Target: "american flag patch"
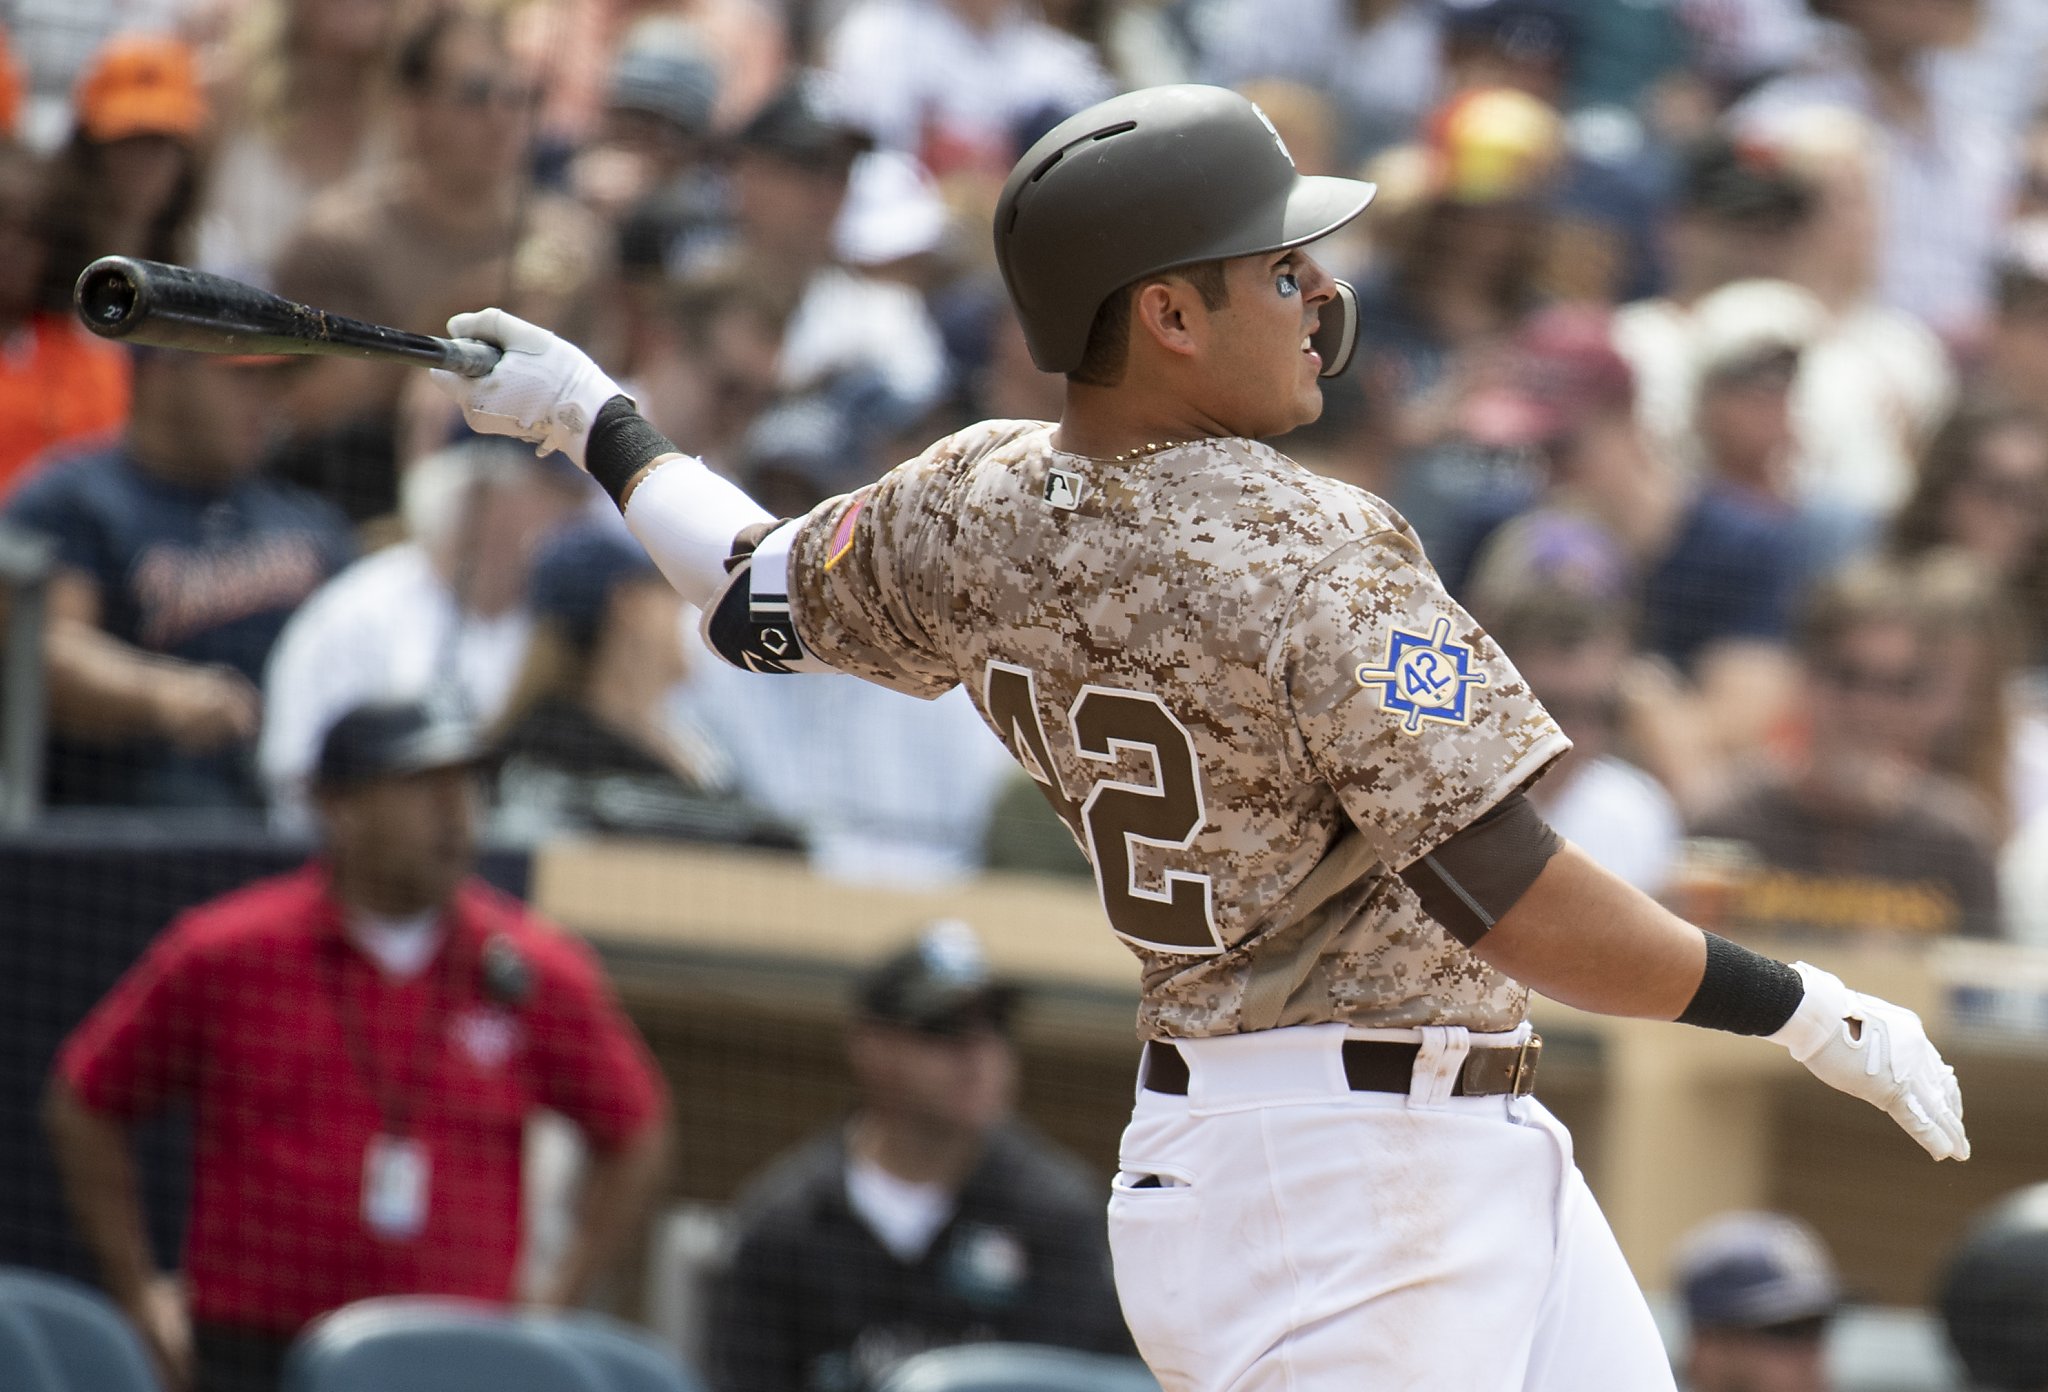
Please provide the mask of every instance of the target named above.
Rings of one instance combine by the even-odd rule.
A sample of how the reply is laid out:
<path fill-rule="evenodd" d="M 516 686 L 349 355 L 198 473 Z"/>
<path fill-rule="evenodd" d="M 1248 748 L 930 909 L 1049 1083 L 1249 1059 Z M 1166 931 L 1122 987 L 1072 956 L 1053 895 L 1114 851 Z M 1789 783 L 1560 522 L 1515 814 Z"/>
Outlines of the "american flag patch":
<path fill-rule="evenodd" d="M 863 494 L 852 501 L 833 532 L 824 568 L 827 572 L 842 559 L 852 547 L 855 523 L 866 499 Z"/>

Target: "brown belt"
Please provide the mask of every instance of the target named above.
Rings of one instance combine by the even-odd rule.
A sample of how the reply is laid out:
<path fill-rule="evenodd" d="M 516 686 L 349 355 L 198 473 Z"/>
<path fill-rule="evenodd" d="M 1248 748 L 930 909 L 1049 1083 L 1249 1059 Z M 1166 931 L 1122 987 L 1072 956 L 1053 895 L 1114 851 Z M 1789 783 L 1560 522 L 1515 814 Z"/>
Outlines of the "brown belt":
<path fill-rule="evenodd" d="M 1474 1047 L 1468 1053 L 1450 1092 L 1452 1096 L 1530 1095 L 1543 1046 L 1540 1037 L 1533 1036 L 1524 1045 L 1509 1047 Z M 1421 1044 L 1380 1040 L 1346 1039 L 1340 1049 L 1350 1090 L 1408 1094 Z M 1140 1076 L 1142 1088 L 1167 1095 L 1187 1095 L 1190 1072 L 1184 1055 L 1168 1041 L 1147 1041 L 1143 1051 Z"/>

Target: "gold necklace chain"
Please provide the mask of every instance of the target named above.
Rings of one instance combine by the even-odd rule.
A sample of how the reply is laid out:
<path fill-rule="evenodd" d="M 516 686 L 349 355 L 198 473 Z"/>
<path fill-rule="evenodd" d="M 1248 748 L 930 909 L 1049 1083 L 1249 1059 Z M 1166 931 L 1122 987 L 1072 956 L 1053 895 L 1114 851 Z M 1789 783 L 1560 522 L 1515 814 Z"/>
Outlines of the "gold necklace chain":
<path fill-rule="evenodd" d="M 1109 462 L 1126 462 L 1192 443 L 1191 439 L 1147 444 L 1112 456 Z"/>

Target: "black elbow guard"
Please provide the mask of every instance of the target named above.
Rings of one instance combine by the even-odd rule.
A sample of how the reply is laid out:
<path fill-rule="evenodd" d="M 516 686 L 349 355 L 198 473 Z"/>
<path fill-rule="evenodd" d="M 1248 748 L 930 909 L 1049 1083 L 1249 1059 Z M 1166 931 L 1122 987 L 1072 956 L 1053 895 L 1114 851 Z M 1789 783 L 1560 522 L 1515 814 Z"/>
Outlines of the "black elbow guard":
<path fill-rule="evenodd" d="M 701 630 L 707 645 L 730 665 L 758 673 L 822 672 L 830 669 L 807 654 L 796 632 L 787 591 L 787 552 L 791 531 L 784 523 L 766 523 L 743 530 L 735 540 L 726 581 L 706 609 Z"/>
<path fill-rule="evenodd" d="M 1400 872 L 1400 877 L 1417 894 L 1426 913 L 1468 948 L 1477 943 L 1520 899 L 1562 845 L 1562 840 L 1519 790 Z"/>

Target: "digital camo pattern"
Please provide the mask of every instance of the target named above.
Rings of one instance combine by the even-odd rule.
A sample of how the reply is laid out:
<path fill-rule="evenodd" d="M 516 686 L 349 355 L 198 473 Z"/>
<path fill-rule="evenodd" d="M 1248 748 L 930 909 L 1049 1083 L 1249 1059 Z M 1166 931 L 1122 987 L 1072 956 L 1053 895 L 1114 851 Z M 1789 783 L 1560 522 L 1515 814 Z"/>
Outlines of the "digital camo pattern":
<path fill-rule="evenodd" d="M 1486 1031 L 1510 1029 L 1524 1016 L 1527 992 L 1471 955 L 1430 918 L 1395 874 L 1540 771 L 1569 745 L 1498 648 L 1446 594 L 1407 523 L 1377 499 L 1246 440 L 1210 440 L 1119 463 L 1062 454 L 1041 422 L 987 422 L 950 437 L 857 494 L 824 502 L 802 524 L 790 557 L 791 610 L 805 647 L 831 666 L 928 698 L 960 681 L 1076 831 L 1106 887 L 1105 909 L 1143 964 L 1142 1034 L 1183 1038 L 1328 1019 L 1368 1025 L 1459 1024 Z M 1333 900 L 1320 954 L 1282 973 L 1292 990 L 1280 1019 L 1248 1010 L 1249 986 L 1302 940 L 1297 889 L 1349 825 L 1364 835 L 1370 869 Z M 1182 790 L 1185 741 L 1199 786 Z"/>

